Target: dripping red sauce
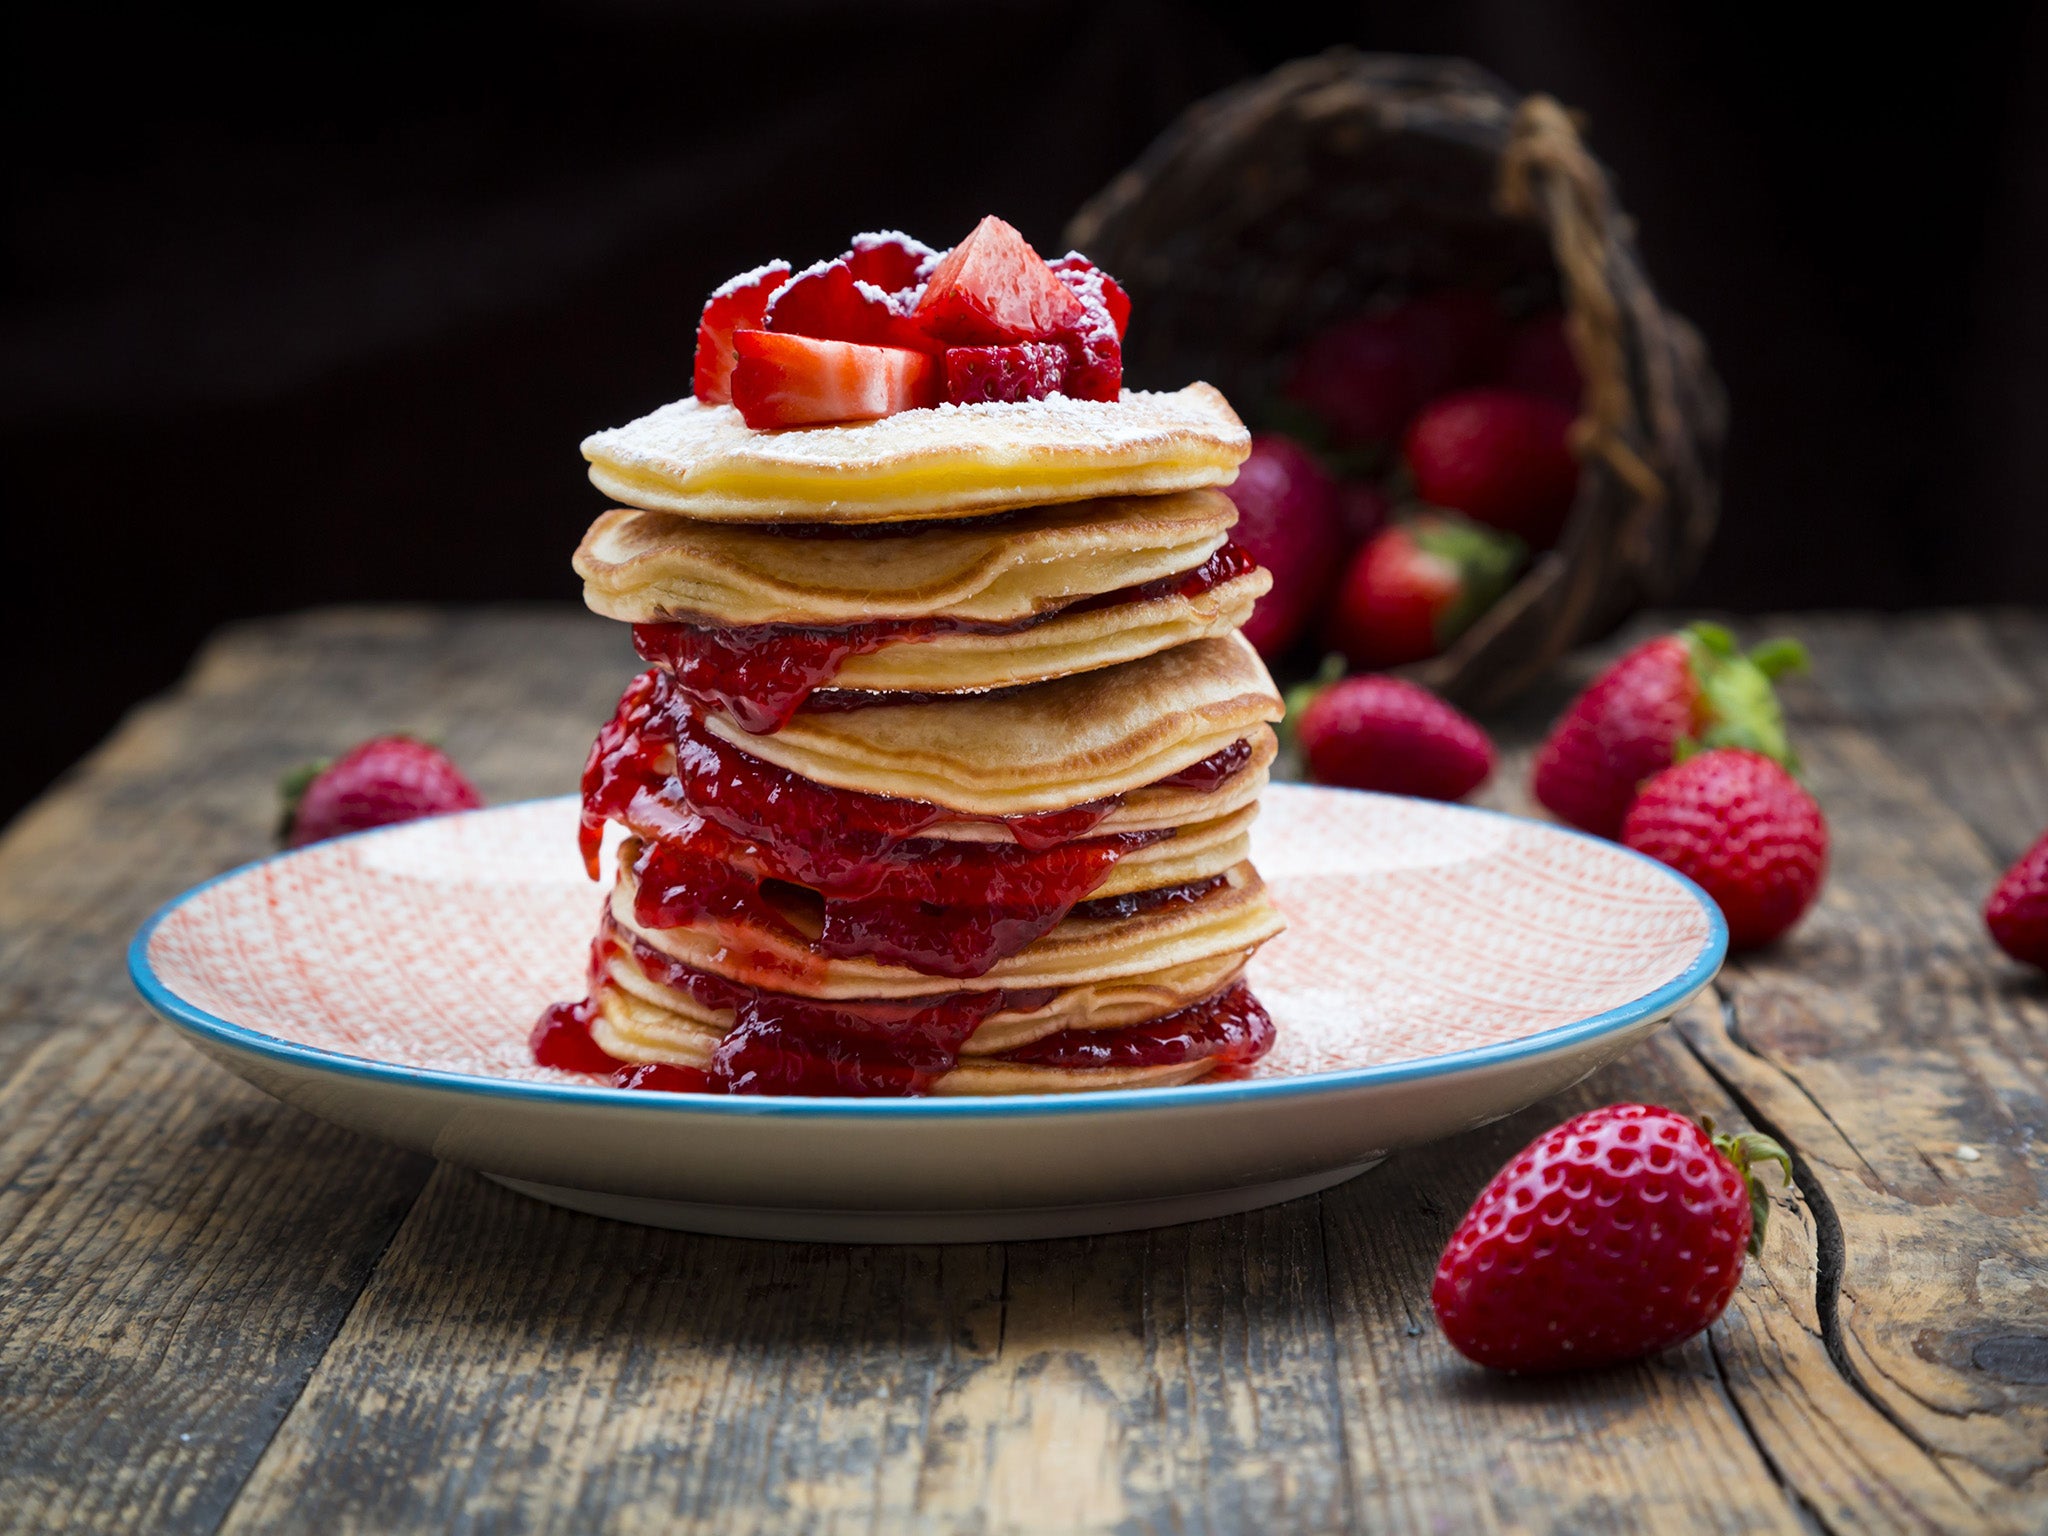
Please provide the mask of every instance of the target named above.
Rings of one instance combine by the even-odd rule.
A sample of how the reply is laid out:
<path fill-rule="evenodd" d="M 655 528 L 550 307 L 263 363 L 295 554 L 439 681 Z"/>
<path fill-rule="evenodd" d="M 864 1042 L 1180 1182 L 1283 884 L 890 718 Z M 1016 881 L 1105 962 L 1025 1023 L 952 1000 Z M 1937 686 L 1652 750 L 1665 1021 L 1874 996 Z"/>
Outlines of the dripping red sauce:
<path fill-rule="evenodd" d="M 996 989 L 915 999 L 824 1002 L 764 991 L 688 966 L 617 930 L 607 917 L 593 949 L 591 999 L 552 1006 L 532 1033 L 533 1056 L 540 1065 L 609 1075 L 616 1087 L 719 1094 L 855 1096 L 917 1096 L 958 1064 L 960 1049 L 985 1019 L 1001 1012 L 1031 1012 L 1050 1003 L 1057 989 Z M 1271 1045 L 1271 1024 L 1241 982 L 1185 1010 L 1121 1030 L 1065 1030 L 996 1059 L 1067 1067 L 1169 1065 L 1213 1056 L 1229 1067 L 1257 1060 Z M 662 1063 L 627 1063 L 605 1053 L 590 1034 L 608 955 L 627 948 L 644 974 L 715 1009 L 732 1011 L 735 1020 L 705 1070 Z"/>
<path fill-rule="evenodd" d="M 1081 600 L 1021 620 L 994 622 L 929 617 L 873 620 L 839 626 L 763 625 L 702 626 L 680 622 L 633 625 L 634 646 L 641 658 L 671 671 L 679 689 L 702 709 L 719 709 L 752 735 L 779 731 L 815 691 L 829 683 L 849 657 L 951 633 L 1006 634 L 1022 631 L 1061 615 L 1147 601 L 1175 593 L 1192 598 L 1256 569 L 1256 560 L 1239 545 L 1227 541 L 1195 569 Z M 908 701 L 925 695 L 881 695 L 884 699 Z"/>
<path fill-rule="evenodd" d="M 605 821 L 616 818 L 643 839 L 634 857 L 636 919 L 647 928 L 676 927 L 709 921 L 787 934 L 823 957 L 875 959 L 954 979 L 978 976 L 1049 931 L 1097 886 L 1121 856 L 1172 834 L 1166 830 L 1088 835 L 1121 801 L 1113 798 L 1051 812 L 1001 819 L 1016 841 L 984 844 L 919 836 L 941 821 L 965 819 L 930 804 L 832 789 L 757 759 L 710 734 L 676 695 L 669 674 L 654 668 L 633 681 L 595 744 L 584 777 L 582 845 L 592 872 Z M 789 898 L 820 903 L 818 938 L 806 939 L 784 910 Z M 1215 757 L 1249 759 L 1249 743 L 1237 743 Z M 1197 784 L 1229 776 L 1197 764 Z M 770 891 L 773 881 L 798 891 Z"/>

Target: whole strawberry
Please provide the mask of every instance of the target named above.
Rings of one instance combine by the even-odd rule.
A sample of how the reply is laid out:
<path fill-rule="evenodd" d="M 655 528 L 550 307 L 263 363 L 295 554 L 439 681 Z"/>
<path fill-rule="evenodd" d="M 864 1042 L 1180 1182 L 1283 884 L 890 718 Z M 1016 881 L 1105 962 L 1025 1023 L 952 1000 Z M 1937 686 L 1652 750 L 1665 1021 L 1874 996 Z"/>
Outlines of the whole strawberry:
<path fill-rule="evenodd" d="M 1544 549 L 1556 543 L 1577 492 L 1578 463 L 1567 442 L 1572 410 L 1543 396 L 1511 389 L 1479 388 L 1444 396 L 1430 402 L 1409 425 L 1402 449 L 1419 498 L 1433 505 L 1454 509 Z"/>
<path fill-rule="evenodd" d="M 1383 529 L 1354 554 L 1340 581 L 1324 629 L 1325 644 L 1360 669 L 1379 669 L 1422 660 L 1439 654 L 1506 591 L 1523 558 L 1520 542 L 1451 514 L 1429 512 Z"/>
<path fill-rule="evenodd" d="M 284 784 L 285 809 L 280 836 L 293 848 L 337 835 L 482 806 L 482 798 L 453 762 L 439 748 L 406 736 L 394 735 L 368 739 L 331 764 L 312 765 L 289 776 Z"/>
<path fill-rule="evenodd" d="M 1791 1160 L 1780 1145 L 1761 1134 L 1719 1135 L 1663 1107 L 1626 1104 L 1589 1111 L 1538 1137 L 1493 1178 L 1454 1232 L 1437 1266 L 1431 1302 L 1452 1346 L 1480 1365 L 1520 1373 L 1589 1368 L 1637 1358 L 1681 1343 L 1720 1317 L 1739 1282 L 1745 1253 L 1759 1253 L 1769 1206 L 1754 1165 L 1775 1161 L 1791 1179 Z"/>
<path fill-rule="evenodd" d="M 1447 801 L 1461 799 L 1489 778 L 1495 760 L 1491 741 L 1477 723 L 1431 692 L 1405 680 L 1376 675 L 1348 677 L 1316 692 L 1301 715 L 1295 730 L 1313 778 L 1322 783 Z"/>
<path fill-rule="evenodd" d="M 1985 921 L 1995 942 L 2013 958 L 2048 971 L 2048 833 L 2044 836 L 2005 874 L 1992 893 L 1985 908 Z"/>
<path fill-rule="evenodd" d="M 1313 453 L 1292 439 L 1277 433 L 1257 434 L 1235 481 L 1224 489 L 1240 512 L 1231 537 L 1272 573 L 1272 589 L 1258 602 L 1242 633 L 1266 657 L 1275 657 L 1288 649 L 1302 634 L 1327 596 L 1343 555 L 1344 535 L 1337 484 Z"/>
<path fill-rule="evenodd" d="M 1642 781 L 1669 766 L 1688 747 L 1745 746 L 1794 767 L 1772 681 L 1806 663 L 1804 648 L 1789 640 L 1769 641 L 1744 657 L 1727 630 L 1715 625 L 1699 624 L 1640 644 L 1603 672 L 1568 708 L 1538 752 L 1532 775 L 1535 799 L 1565 822 L 1601 836 L 1615 837 Z"/>
<path fill-rule="evenodd" d="M 1829 849 L 1828 827 L 1817 803 L 1787 770 L 1771 758 L 1740 748 L 1720 748 L 1697 755 L 1653 777 L 1643 788 L 1622 824 L 1621 842 L 1688 875 L 1714 899 L 1728 922 L 1731 949 L 1746 949 L 1770 943 L 1789 930 L 1810 907 L 1824 881 Z"/>

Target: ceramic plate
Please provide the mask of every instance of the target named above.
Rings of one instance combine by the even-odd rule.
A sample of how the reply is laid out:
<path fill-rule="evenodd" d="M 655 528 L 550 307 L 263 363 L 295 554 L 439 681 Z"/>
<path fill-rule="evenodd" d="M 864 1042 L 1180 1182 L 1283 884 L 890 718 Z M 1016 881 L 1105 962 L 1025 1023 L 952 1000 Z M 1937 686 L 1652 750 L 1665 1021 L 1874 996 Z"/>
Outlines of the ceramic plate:
<path fill-rule="evenodd" d="M 1253 835 L 1253 856 L 1292 926 L 1256 956 L 1250 979 L 1279 1029 L 1275 1051 L 1245 1078 L 1076 1096 L 885 1100 L 725 1098 L 622 1091 L 529 1063 L 525 1036 L 545 1003 L 577 995 L 601 900 L 575 855 L 573 799 L 529 802 L 384 829 L 269 858 L 206 883 L 167 905 L 135 937 L 129 965 L 144 998 L 208 1054 L 265 1091 L 346 1126 L 471 1167 L 533 1196 L 606 1216 L 728 1235 L 858 1241 L 977 1241 L 1104 1232 L 1222 1215 L 1309 1193 L 1357 1175 L 1394 1150 L 1483 1124 L 1571 1085 L 1657 1027 L 1710 981 L 1725 955 L 1725 926 L 1710 900 L 1672 871 L 1610 843 L 1499 813 L 1331 789 L 1274 785 Z"/>

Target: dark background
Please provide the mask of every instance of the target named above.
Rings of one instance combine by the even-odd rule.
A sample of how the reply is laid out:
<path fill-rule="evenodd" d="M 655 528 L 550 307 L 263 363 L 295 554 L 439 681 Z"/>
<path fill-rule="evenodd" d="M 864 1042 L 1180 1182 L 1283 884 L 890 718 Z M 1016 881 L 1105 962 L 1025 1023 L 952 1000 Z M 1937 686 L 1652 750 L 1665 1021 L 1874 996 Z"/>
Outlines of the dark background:
<path fill-rule="evenodd" d="M 1854 27 L 1764 11 L 1488 1 L 1287 10 L 1269 5 L 813 3 L 770 6 L 510 5 L 433 13 L 285 6 L 258 28 L 160 10 L 139 18 L 87 7 L 9 8 L 0 406 L 8 568 L 0 816 L 26 800 L 136 701 L 172 681 L 208 630 L 231 618 L 342 600 L 573 598 L 568 552 L 599 501 L 585 481 L 577 441 L 687 391 L 694 317 L 716 281 L 777 254 L 801 264 L 841 250 L 852 231 L 897 225 L 942 246 L 997 210 L 1050 250 L 1066 217 L 1197 96 L 1328 43 L 1469 55 L 1509 80 L 1585 108 L 1661 291 L 1706 333 L 1734 400 L 1722 534 L 1689 598 L 1730 609 L 2040 600 L 2048 589 L 2048 285 L 2048 33 L 2029 9 L 1957 11 L 1885 33 L 1868 11 Z"/>

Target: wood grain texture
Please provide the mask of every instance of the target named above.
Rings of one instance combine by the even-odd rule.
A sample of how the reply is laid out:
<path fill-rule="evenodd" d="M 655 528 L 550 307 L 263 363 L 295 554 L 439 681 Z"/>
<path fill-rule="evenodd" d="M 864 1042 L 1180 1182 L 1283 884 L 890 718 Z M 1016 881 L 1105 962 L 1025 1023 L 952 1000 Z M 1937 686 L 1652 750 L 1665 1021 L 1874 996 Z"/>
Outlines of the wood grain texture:
<path fill-rule="evenodd" d="M 1072 1242 L 915 1250 L 758 1244 L 633 1228 L 544 1207 L 466 1173 L 386 1151 L 255 1095 L 148 1021 L 112 962 L 132 925 L 163 895 L 265 849 L 273 778 L 292 762 L 401 725 L 446 742 L 496 800 L 566 788 L 631 662 L 616 628 L 554 613 L 434 614 L 383 610 L 306 615 L 224 635 L 178 695 L 151 707 L 0 840 L 0 1529 L 557 1531 L 2020 1530 L 2048 1522 L 2048 1238 L 2038 1209 L 2045 989 L 1989 950 L 1974 905 L 2048 800 L 2048 623 L 2029 615 L 1792 619 L 1821 669 L 1792 692 L 1796 732 L 1835 830 L 1836 872 L 1820 910 L 1786 947 L 1730 966 L 1718 995 L 1585 1085 L 1498 1125 L 1410 1154 L 1322 1197 L 1215 1223 Z M 1477 1188 L 1523 1142 L 1570 1111 L 1631 1097 L 1775 1129 L 1798 1152 L 1806 1198 L 1779 1197 L 1767 1248 L 1718 1327 L 1664 1358 L 1577 1378 L 1525 1383 L 1486 1376 L 1448 1351 L 1426 1306 L 1434 1255 Z M 1499 721 L 1506 759 L 1487 800 L 1522 810 L 1528 748 L 1593 655 Z"/>

